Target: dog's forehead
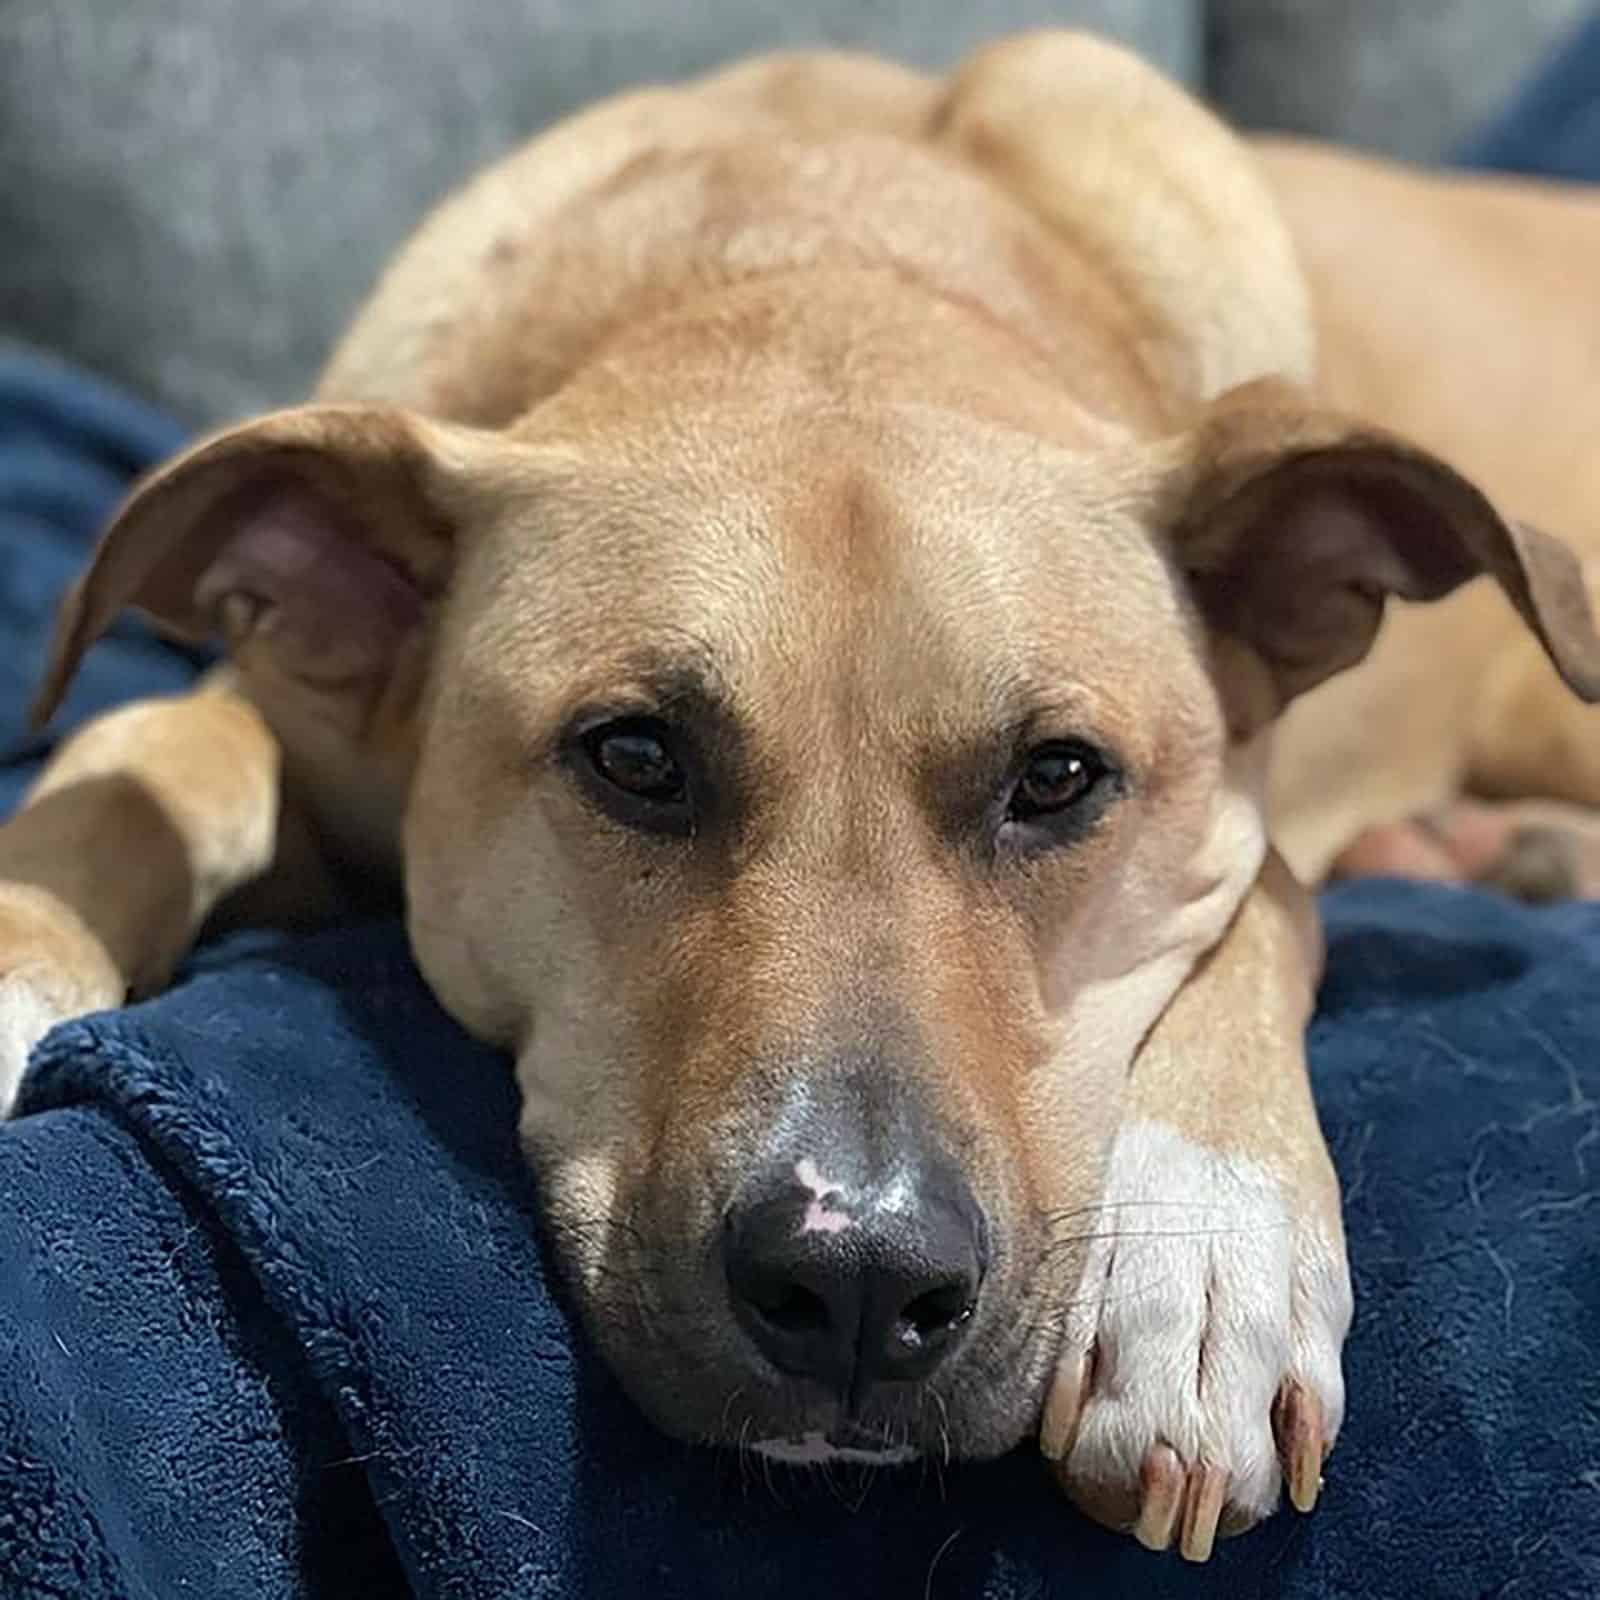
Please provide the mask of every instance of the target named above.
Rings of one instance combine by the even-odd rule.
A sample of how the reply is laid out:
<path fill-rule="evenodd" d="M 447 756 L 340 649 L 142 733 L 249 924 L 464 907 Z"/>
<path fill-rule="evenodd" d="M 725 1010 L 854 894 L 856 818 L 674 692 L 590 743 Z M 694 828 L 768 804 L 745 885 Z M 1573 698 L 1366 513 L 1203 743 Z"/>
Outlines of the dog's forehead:
<path fill-rule="evenodd" d="M 494 658 L 531 688 L 555 676 L 583 682 L 571 692 L 600 697 L 640 659 L 683 664 L 682 676 L 714 680 L 720 696 L 749 718 L 794 718 L 804 700 L 814 721 L 824 699 L 847 721 L 883 717 L 961 735 L 1047 699 L 1119 722 L 1139 717 L 1139 685 L 1158 680 L 1151 658 L 1188 648 L 1187 621 L 1164 556 L 1141 517 L 1136 473 L 1112 451 L 1064 448 L 926 408 L 899 407 L 872 415 L 799 416 L 688 444 L 679 438 L 568 466 L 510 526 L 493 565 Z"/>

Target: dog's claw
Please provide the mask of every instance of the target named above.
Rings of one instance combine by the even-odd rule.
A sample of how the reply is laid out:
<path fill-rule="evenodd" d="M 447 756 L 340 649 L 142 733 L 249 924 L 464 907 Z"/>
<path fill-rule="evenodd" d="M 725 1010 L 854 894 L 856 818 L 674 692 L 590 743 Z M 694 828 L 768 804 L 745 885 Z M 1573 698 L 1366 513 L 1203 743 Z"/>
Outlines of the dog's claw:
<path fill-rule="evenodd" d="M 1040 1427 L 1040 1449 L 1045 1458 L 1052 1462 L 1064 1461 L 1071 1449 L 1076 1436 L 1089 1383 L 1090 1357 L 1088 1351 L 1072 1352 L 1068 1351 L 1058 1365 L 1048 1393 Z"/>
<path fill-rule="evenodd" d="M 1226 1500 L 1229 1476 L 1225 1469 L 1207 1464 L 1200 1464 L 1190 1469 L 1187 1491 L 1184 1503 L 1179 1550 L 1184 1559 L 1196 1563 L 1208 1562 L 1214 1547 L 1218 1525 Z"/>
<path fill-rule="evenodd" d="M 1186 1475 L 1182 1462 L 1169 1445 L 1156 1444 L 1148 1451 L 1142 1464 L 1141 1477 L 1142 1498 L 1139 1517 L 1132 1531 L 1138 1542 L 1153 1551 L 1164 1551 L 1169 1548 L 1183 1504 Z"/>
<path fill-rule="evenodd" d="M 1284 1386 L 1274 1410 L 1274 1432 L 1291 1502 L 1299 1512 L 1308 1513 L 1314 1508 L 1321 1488 L 1321 1473 L 1325 1453 L 1323 1421 L 1320 1405 L 1315 1394 L 1292 1379 Z"/>

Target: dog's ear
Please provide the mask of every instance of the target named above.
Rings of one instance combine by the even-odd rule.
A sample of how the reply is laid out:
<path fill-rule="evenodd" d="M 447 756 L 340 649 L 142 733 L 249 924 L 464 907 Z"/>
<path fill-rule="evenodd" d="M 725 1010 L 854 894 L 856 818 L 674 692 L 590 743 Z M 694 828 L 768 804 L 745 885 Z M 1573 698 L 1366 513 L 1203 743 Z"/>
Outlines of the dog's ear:
<path fill-rule="evenodd" d="M 1572 690 L 1586 701 L 1600 701 L 1600 648 L 1579 562 L 1561 541 L 1503 518 L 1478 489 L 1438 458 L 1394 436 L 1314 406 L 1288 384 L 1264 379 L 1222 396 L 1180 451 L 1181 463 L 1170 479 L 1163 519 L 1172 532 L 1173 552 L 1214 635 L 1248 654 L 1256 686 L 1249 706 L 1230 706 L 1239 732 L 1249 732 L 1301 693 L 1364 658 L 1375 639 L 1387 598 L 1435 601 L 1481 573 L 1496 579 Z"/>
<path fill-rule="evenodd" d="M 382 679 L 403 643 L 423 624 L 451 569 L 457 532 L 447 490 L 477 455 L 494 450 L 490 437 L 380 408 L 308 405 L 222 432 L 190 449 L 138 486 L 119 510 L 61 608 L 46 671 L 32 711 L 37 725 L 51 716 L 84 653 L 126 607 L 138 608 L 166 632 L 194 643 L 221 635 L 236 646 L 247 638 L 270 649 L 275 670 L 327 693 L 355 690 Z"/>

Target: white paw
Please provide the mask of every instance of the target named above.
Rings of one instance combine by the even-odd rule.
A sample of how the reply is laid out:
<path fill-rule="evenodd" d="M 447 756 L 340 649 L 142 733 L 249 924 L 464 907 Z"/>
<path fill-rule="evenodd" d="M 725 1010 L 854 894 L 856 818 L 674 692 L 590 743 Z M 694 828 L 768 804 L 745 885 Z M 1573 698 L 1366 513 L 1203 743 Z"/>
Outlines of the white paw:
<path fill-rule="evenodd" d="M 62 1021 L 122 1003 L 124 992 L 122 979 L 104 948 L 79 918 L 49 892 L 31 885 L 0 882 L 0 1119 L 8 1115 L 14 1105 L 30 1052 L 51 1028 Z"/>
<path fill-rule="evenodd" d="M 65 1019 L 26 975 L 14 973 L 0 979 L 0 1118 L 7 1117 L 14 1103 L 31 1050 L 56 1023 Z"/>
<path fill-rule="evenodd" d="M 1093 1241 L 1079 1293 L 1070 1309 L 1063 1349 L 1040 1440 L 1073 1498 L 1096 1519 L 1127 1530 L 1154 1549 L 1177 1545 L 1189 1560 L 1207 1560 L 1217 1532 L 1238 1532 L 1274 1510 L 1286 1472 L 1295 1505 L 1307 1511 L 1316 1499 L 1323 1457 L 1338 1433 L 1345 1401 L 1339 1353 L 1352 1315 L 1349 1280 L 1338 1228 L 1259 1162 L 1206 1149 L 1160 1123 L 1142 1122 L 1122 1129 L 1111 1154 L 1103 1209 L 1093 1214 Z"/>

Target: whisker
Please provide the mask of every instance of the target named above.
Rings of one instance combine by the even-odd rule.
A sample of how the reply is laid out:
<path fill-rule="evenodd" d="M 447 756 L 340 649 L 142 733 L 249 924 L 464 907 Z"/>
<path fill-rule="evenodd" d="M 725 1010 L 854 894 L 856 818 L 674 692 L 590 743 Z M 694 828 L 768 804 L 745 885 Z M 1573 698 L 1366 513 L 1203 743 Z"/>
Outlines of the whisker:
<path fill-rule="evenodd" d="M 1114 1228 L 1092 1232 L 1060 1236 L 1051 1240 L 1049 1248 L 1066 1247 L 1106 1240 L 1115 1241 L 1170 1238 L 1225 1238 L 1289 1231 L 1293 1225 L 1287 1218 L 1276 1222 L 1245 1223 L 1207 1228 L 1177 1229 L 1133 1229 Z"/>
<path fill-rule="evenodd" d="M 749 1435 L 753 1421 L 752 1415 L 746 1413 L 739 1430 L 737 1445 L 741 1476 L 741 1488 L 747 1502 L 752 1488 L 752 1481 L 749 1469 L 750 1461 L 753 1452 L 749 1442 Z"/>
<path fill-rule="evenodd" d="M 1068 1220 L 1100 1211 L 1125 1207 L 1164 1208 L 1192 1208 L 1196 1202 L 1190 1199 L 1144 1198 L 1109 1198 L 1078 1206 L 1041 1214 L 1040 1220 L 1047 1224 L 1054 1222 Z"/>
<path fill-rule="evenodd" d="M 949 1534 L 936 1551 L 928 1569 L 925 1580 L 923 1600 L 932 1600 L 934 1574 L 941 1560 L 964 1530 L 958 1527 Z"/>
<path fill-rule="evenodd" d="M 928 1456 L 937 1473 L 940 1497 L 944 1498 L 945 1491 L 944 1472 L 950 1467 L 952 1452 L 948 1406 L 942 1394 L 935 1388 L 930 1388 L 924 1393 L 937 1407 L 939 1414 L 938 1429 L 940 1444 L 940 1454 Z"/>

